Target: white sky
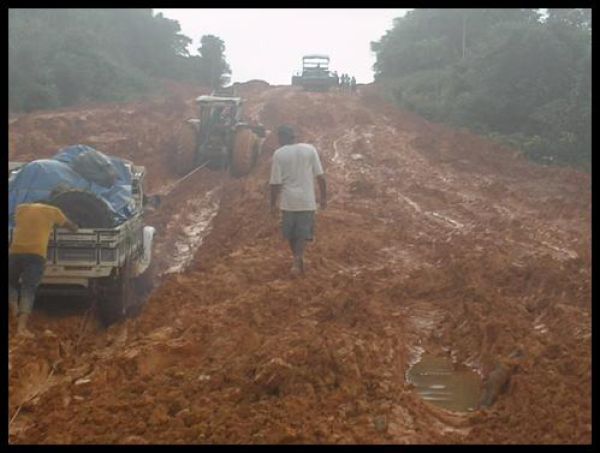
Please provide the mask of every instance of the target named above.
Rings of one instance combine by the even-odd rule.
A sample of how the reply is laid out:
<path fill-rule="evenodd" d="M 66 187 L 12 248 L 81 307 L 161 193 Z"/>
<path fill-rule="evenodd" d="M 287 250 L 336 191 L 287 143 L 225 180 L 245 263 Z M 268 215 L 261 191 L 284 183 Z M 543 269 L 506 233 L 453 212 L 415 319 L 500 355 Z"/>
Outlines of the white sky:
<path fill-rule="evenodd" d="M 208 34 L 216 35 L 225 42 L 225 56 L 232 70 L 232 82 L 242 82 L 253 79 L 262 79 L 274 85 L 290 84 L 292 74 L 301 68 L 301 56 L 313 53 L 330 55 L 330 70 L 354 75 L 359 83 L 373 82 L 372 66 L 376 59 L 370 48 L 370 41 L 378 41 L 393 24 L 393 19 L 404 15 L 409 9 L 297 9 L 247 8 L 243 9 L 153 9 L 154 14 L 161 13 L 168 18 L 177 20 L 181 27 L 181 32 L 194 40 L 188 49 L 191 54 L 196 54 L 201 36 Z"/>

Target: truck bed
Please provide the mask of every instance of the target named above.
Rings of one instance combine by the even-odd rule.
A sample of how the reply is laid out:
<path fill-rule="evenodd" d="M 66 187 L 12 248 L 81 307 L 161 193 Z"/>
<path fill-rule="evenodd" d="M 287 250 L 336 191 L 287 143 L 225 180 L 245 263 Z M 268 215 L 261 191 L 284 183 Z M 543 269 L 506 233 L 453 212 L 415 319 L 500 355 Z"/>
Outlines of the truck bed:
<path fill-rule="evenodd" d="M 104 229 L 79 229 L 75 234 L 63 228 L 56 228 L 51 232 L 48 245 L 47 260 L 44 282 L 49 283 L 60 277 L 62 283 L 81 284 L 81 278 L 105 277 L 109 276 L 115 267 L 120 267 L 127 258 L 135 258 L 142 250 L 142 216 L 137 216 L 114 228 Z M 9 245 L 12 240 L 13 229 L 9 227 Z"/>

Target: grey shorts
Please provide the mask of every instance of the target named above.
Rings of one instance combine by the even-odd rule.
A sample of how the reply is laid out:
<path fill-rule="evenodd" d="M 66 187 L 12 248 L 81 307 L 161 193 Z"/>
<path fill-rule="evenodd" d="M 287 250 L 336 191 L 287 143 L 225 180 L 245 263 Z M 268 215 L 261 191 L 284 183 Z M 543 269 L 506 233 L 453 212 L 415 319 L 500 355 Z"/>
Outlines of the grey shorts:
<path fill-rule="evenodd" d="M 300 239 L 313 240 L 314 236 L 314 217 L 315 211 L 288 211 L 282 210 L 282 232 L 285 239 L 290 240 Z"/>

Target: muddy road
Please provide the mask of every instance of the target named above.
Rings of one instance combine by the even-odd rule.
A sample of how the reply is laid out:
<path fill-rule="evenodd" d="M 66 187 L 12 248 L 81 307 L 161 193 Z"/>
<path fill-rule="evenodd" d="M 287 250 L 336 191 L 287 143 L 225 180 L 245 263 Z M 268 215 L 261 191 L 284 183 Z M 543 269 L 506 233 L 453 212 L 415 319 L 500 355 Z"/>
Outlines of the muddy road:
<path fill-rule="evenodd" d="M 465 131 L 434 124 L 383 102 L 369 86 L 354 96 L 337 93 L 309 93 L 257 83 L 240 86 L 249 115 L 273 129 L 284 122 L 297 126 L 301 139 L 317 145 L 329 183 L 330 201 L 327 210 L 317 212 L 316 238 L 307 251 L 305 279 L 290 278 L 290 254 L 268 209 L 268 180 L 272 138 L 251 175 L 241 180 L 203 169 L 171 193 L 147 221 L 158 229 L 151 274 L 155 283 L 142 314 L 103 331 L 89 315 L 51 316 L 37 309 L 30 321 L 35 340 L 17 340 L 9 329 L 9 439 L 11 443 L 528 443 L 591 443 L 591 195 L 589 174 L 532 164 L 514 152 Z M 9 124 L 9 156 L 14 160 L 52 155 L 61 147 L 81 142 L 147 166 L 150 192 L 165 190 L 177 179 L 169 164 L 169 133 L 179 121 L 192 114 L 192 99 L 203 90 L 175 85 L 164 98 L 129 104 L 92 107 L 21 116 Z M 487 386 L 496 369 L 506 369 L 506 381 L 489 408 L 454 413 L 422 399 L 406 375 L 424 354 L 446 357 L 477 372 Z"/>

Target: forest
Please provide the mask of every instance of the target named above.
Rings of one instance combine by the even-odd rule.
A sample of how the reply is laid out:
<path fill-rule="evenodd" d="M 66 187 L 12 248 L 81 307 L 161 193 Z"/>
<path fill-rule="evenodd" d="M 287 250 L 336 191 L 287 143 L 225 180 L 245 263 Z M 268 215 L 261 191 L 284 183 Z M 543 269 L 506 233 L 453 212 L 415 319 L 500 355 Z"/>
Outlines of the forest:
<path fill-rule="evenodd" d="M 412 110 L 431 120 L 468 128 L 476 132 L 519 148 L 529 157 L 540 162 L 574 165 L 589 168 L 591 161 L 591 11 L 587 9 L 549 9 L 544 12 L 532 9 L 416 9 L 395 20 L 394 25 L 379 41 L 370 43 L 376 58 L 374 67 L 376 81 L 382 84 L 390 98 L 403 108 Z"/>
<path fill-rule="evenodd" d="M 37 109 L 59 108 L 89 101 L 125 101 L 146 92 L 159 89 L 159 81 L 166 79 L 195 82 L 215 86 L 226 82 L 229 68 L 224 56 L 225 46 L 221 39 L 212 35 L 202 36 L 199 55 L 190 55 L 187 49 L 192 39 L 182 34 L 178 22 L 152 13 L 152 9 L 9 9 L 9 112 L 26 112 Z"/>

